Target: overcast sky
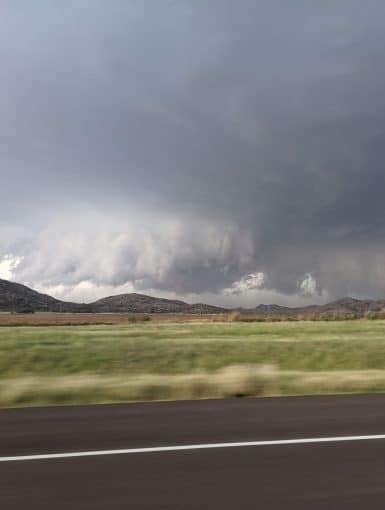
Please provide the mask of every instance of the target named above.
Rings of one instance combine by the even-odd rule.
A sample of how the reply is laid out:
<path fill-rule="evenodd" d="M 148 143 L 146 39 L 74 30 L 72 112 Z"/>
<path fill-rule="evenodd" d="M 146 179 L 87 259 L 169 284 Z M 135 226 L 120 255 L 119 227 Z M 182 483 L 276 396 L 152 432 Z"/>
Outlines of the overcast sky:
<path fill-rule="evenodd" d="M 385 297 L 385 2 L 381 0 L 281 0 L 74 0 L 58 1 L 0 0 L 0 275 L 68 299 L 89 300 L 108 294 L 131 291 L 225 304 L 255 305 L 270 301 L 286 304 L 320 302 L 349 295 L 357 297 Z"/>

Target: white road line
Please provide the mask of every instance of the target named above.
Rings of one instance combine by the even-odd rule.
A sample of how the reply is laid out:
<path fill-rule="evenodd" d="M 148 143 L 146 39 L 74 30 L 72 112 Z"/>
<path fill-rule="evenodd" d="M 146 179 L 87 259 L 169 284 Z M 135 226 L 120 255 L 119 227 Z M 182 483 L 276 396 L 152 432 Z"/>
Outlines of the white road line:
<path fill-rule="evenodd" d="M 267 440 L 240 442 L 210 443 L 200 444 L 180 445 L 134 448 L 107 450 L 80 451 L 76 452 L 38 454 L 11 456 L 6 456 L 0 457 L 0 462 L 7 462 L 37 460 L 45 460 L 62 459 L 84 457 L 121 455 L 147 453 L 175 452 L 180 451 L 229 448 L 293 445 L 348 442 L 358 441 L 381 440 L 385 440 L 385 434 L 379 435 L 341 436 L 275 440 Z"/>

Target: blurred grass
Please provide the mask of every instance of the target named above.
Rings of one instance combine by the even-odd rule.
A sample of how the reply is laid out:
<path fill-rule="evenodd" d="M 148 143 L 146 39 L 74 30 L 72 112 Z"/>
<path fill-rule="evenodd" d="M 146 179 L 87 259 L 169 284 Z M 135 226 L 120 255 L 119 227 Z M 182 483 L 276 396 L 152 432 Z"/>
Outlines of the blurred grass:
<path fill-rule="evenodd" d="M 215 323 L 155 323 L 116 325 L 21 327 L 0 327 L 0 405 L 15 405 L 119 401 L 216 397 L 241 394 L 254 395 L 319 393 L 385 390 L 385 321 L 356 320 L 335 322 Z"/>

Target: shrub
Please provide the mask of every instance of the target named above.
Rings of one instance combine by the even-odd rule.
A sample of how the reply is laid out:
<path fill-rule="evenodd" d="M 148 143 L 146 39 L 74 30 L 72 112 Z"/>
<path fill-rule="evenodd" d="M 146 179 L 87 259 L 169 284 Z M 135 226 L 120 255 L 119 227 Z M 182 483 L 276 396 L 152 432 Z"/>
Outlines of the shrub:
<path fill-rule="evenodd" d="M 130 314 L 127 318 L 128 322 L 133 323 L 147 322 L 151 320 L 151 316 L 147 314 Z"/>
<path fill-rule="evenodd" d="M 35 312 L 36 311 L 32 308 L 26 306 L 26 307 L 21 308 L 16 311 L 17 314 L 34 314 Z"/>

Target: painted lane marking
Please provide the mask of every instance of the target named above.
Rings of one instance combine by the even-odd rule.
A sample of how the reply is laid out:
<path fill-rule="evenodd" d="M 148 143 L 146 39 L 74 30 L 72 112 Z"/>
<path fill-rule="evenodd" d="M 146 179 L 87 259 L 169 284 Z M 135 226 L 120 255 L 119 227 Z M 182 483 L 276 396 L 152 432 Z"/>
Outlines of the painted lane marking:
<path fill-rule="evenodd" d="M 378 435 L 342 436 L 292 439 L 274 440 L 266 440 L 239 442 L 212 443 L 164 446 L 120 449 L 83 451 L 58 453 L 36 454 L 27 455 L 7 456 L 0 457 L 0 462 L 8 462 L 38 460 L 48 460 L 100 456 L 122 455 L 148 453 L 176 452 L 181 451 L 229 448 L 272 446 L 312 444 L 327 443 L 352 442 L 357 441 L 385 440 L 385 433 Z"/>

